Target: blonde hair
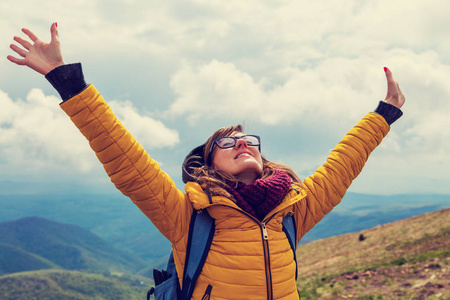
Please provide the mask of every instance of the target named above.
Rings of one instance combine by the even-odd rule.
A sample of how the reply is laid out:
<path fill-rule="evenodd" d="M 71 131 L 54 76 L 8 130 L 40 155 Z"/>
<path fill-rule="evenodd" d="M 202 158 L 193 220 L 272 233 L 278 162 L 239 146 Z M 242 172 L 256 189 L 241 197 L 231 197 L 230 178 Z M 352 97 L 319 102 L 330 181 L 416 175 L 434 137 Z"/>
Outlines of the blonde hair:
<path fill-rule="evenodd" d="M 198 163 L 196 167 L 190 167 L 191 174 L 204 190 L 215 196 L 224 196 L 233 200 L 234 202 L 234 198 L 225 188 L 226 186 L 234 183 L 236 187 L 240 180 L 223 171 L 214 169 L 213 166 L 210 166 L 206 163 L 202 164 Z M 274 162 L 267 160 L 262 154 L 263 169 L 259 179 L 264 179 L 274 174 L 277 169 L 284 171 L 288 174 L 291 179 L 293 184 L 300 186 L 304 185 L 300 179 L 291 168 L 284 164 Z M 202 161 L 205 162 L 212 161 L 210 150 L 213 144 L 214 139 L 230 135 L 234 132 L 244 133 L 243 126 L 239 124 L 231 126 L 223 127 L 215 131 L 213 135 L 208 139 L 204 145 L 203 157 Z M 196 160 L 200 159 L 197 155 Z"/>

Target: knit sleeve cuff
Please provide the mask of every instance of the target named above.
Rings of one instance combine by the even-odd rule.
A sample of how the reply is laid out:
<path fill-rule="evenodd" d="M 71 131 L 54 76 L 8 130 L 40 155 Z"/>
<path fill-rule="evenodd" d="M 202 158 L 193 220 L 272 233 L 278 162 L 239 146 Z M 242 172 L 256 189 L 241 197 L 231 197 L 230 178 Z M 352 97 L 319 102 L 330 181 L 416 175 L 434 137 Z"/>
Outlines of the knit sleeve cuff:
<path fill-rule="evenodd" d="M 384 117 L 384 118 L 389 125 L 393 124 L 393 123 L 403 115 L 403 113 L 400 109 L 395 106 L 390 104 L 383 101 L 380 101 L 377 108 L 376 108 L 374 112 L 379 114 Z"/>
<path fill-rule="evenodd" d="M 44 76 L 52 85 L 57 91 L 60 95 L 63 101 L 65 101 L 80 93 L 82 91 L 87 87 L 82 70 L 81 63 L 74 63 L 60 66 L 54 69 Z"/>

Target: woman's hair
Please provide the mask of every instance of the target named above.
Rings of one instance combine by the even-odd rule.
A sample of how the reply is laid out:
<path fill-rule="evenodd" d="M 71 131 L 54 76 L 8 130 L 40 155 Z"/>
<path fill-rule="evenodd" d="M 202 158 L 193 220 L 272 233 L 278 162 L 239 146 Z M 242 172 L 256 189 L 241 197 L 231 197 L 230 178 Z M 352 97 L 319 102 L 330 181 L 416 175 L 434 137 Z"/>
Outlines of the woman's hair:
<path fill-rule="evenodd" d="M 233 176 L 223 171 L 214 169 L 212 165 L 208 167 L 207 163 L 197 164 L 197 167 L 191 168 L 190 172 L 192 175 L 204 190 L 209 192 L 211 195 L 220 196 L 224 196 L 233 200 L 234 199 L 228 191 L 224 188 L 228 185 L 236 186 L 240 181 Z M 299 177 L 294 172 L 294 171 L 285 164 L 277 163 L 267 160 L 262 154 L 263 169 L 259 179 L 264 179 L 274 174 L 275 170 L 281 170 L 286 172 L 290 177 L 293 183 L 298 186 L 302 186 L 303 185 Z M 213 145 L 214 139 L 226 136 L 230 136 L 233 132 L 237 132 L 244 133 L 243 126 L 239 124 L 234 126 L 223 127 L 214 132 L 214 134 L 208 139 L 204 145 L 202 161 L 207 162 L 210 155 L 214 155 L 212 150 L 210 154 L 211 145 Z M 213 161 L 212 157 L 210 161 Z"/>

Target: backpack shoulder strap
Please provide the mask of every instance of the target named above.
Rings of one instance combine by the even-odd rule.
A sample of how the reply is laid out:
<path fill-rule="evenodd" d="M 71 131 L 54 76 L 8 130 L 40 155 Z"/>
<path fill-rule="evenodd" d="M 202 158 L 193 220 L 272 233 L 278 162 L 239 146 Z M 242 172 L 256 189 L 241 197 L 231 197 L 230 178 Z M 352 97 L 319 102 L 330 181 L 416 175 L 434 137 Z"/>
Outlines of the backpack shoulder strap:
<path fill-rule="evenodd" d="M 182 295 L 182 299 L 190 299 L 192 295 L 195 285 L 195 283 L 203 267 L 211 245 L 215 230 L 215 223 L 213 218 L 208 213 L 206 209 L 198 210 L 199 211 L 194 210 L 192 215 L 190 224 L 185 265 L 183 274 L 182 289 L 181 288 Z"/>
<path fill-rule="evenodd" d="M 293 212 L 289 212 L 283 219 L 282 223 L 283 227 L 283 231 L 284 231 L 289 241 L 292 251 L 293 251 L 294 259 L 297 266 L 296 247 L 297 247 L 296 240 L 296 229 L 295 220 Z M 297 279 L 298 274 L 298 270 L 296 267 L 296 274 L 295 278 Z"/>

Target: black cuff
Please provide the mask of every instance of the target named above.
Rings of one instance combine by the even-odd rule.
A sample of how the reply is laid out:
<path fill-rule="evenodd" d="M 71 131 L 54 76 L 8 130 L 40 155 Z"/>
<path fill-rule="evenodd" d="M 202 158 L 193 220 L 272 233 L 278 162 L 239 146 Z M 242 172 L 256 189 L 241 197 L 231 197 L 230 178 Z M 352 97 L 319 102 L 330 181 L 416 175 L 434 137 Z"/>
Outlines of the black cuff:
<path fill-rule="evenodd" d="M 376 108 L 374 112 L 379 114 L 384 117 L 384 118 L 389 125 L 393 124 L 393 123 L 403 115 L 403 113 L 400 109 L 395 106 L 390 104 L 383 101 L 380 101 L 377 108 Z"/>
<path fill-rule="evenodd" d="M 60 95 L 63 101 L 65 101 L 69 99 L 83 91 L 87 86 L 86 82 L 85 82 L 82 70 L 81 63 L 77 63 L 73 64 L 69 64 L 60 66 L 54 69 L 44 76 L 52 85 L 57 91 Z"/>

